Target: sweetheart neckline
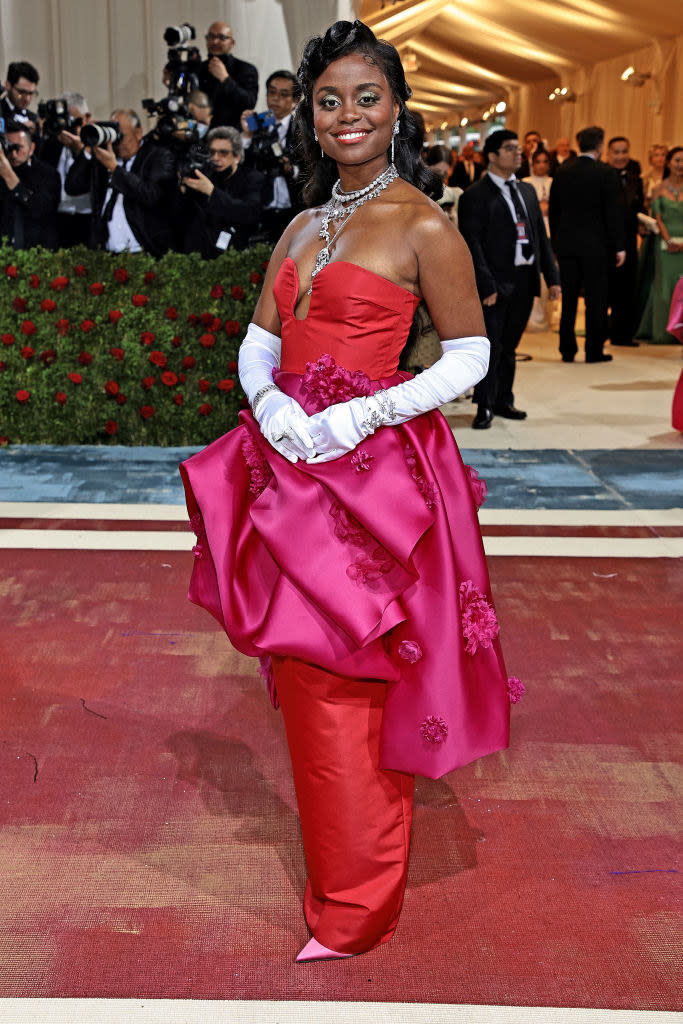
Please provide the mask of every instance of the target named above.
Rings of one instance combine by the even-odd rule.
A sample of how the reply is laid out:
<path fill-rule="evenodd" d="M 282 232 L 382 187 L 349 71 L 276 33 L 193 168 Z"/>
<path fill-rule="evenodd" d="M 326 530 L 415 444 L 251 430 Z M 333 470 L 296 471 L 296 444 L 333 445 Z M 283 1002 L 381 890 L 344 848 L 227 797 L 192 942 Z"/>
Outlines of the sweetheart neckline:
<path fill-rule="evenodd" d="M 371 275 L 372 277 L 402 291 L 415 300 L 420 301 L 420 297 L 408 289 L 385 277 L 369 269 L 345 260 L 333 260 L 322 268 L 318 273 L 318 277 L 328 269 L 337 265 L 348 266 Z M 281 266 L 288 261 L 293 265 L 296 275 L 298 287 L 297 292 L 297 301 L 294 308 L 298 307 L 298 292 L 301 285 L 301 281 L 298 267 L 294 259 L 290 256 L 286 256 Z"/>

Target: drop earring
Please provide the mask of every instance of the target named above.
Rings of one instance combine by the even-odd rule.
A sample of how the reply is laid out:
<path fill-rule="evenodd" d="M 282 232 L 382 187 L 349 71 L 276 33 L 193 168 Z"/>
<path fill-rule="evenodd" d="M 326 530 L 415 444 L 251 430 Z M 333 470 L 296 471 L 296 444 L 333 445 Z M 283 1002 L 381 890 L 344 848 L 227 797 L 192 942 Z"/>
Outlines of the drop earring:
<path fill-rule="evenodd" d="M 394 141 L 399 132 L 399 119 L 397 118 L 393 125 L 392 129 L 391 148 L 391 164 L 394 164 L 395 152 Z"/>

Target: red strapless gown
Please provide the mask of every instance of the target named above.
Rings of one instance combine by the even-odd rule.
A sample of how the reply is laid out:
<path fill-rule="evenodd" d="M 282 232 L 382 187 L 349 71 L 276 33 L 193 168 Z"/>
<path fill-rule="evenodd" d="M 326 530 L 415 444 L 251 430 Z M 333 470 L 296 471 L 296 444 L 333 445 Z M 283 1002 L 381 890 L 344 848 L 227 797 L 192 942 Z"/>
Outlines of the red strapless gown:
<path fill-rule="evenodd" d="M 450 428 L 438 410 L 396 427 L 383 427 L 350 454 L 322 465 L 290 464 L 265 442 L 250 412 L 244 411 L 236 428 L 181 465 L 190 515 L 198 537 L 189 597 L 215 615 L 238 651 L 271 659 L 290 746 L 309 876 L 305 901 L 306 916 L 317 941 L 341 952 L 359 952 L 389 938 L 399 916 L 407 866 L 413 772 L 435 777 L 507 745 L 509 733 L 508 688 L 468 467 L 464 467 Z M 282 363 L 275 382 L 310 414 L 330 404 L 407 379 L 396 370 L 418 300 L 411 292 L 363 268 L 336 260 L 316 277 L 307 318 L 295 317 L 300 287 L 296 264 L 287 257 L 273 288 L 282 322 Z"/>

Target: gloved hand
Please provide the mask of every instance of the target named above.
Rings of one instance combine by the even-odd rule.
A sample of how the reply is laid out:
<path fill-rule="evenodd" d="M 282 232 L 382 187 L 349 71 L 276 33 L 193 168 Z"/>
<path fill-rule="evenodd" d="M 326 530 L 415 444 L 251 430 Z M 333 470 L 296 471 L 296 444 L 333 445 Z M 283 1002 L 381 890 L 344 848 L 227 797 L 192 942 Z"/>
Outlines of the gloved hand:
<path fill-rule="evenodd" d="M 274 448 L 292 463 L 311 456 L 315 451 L 308 427 L 308 418 L 299 404 L 277 388 L 272 379 L 272 371 L 280 365 L 281 339 L 251 322 L 239 353 L 239 375 L 242 386 L 263 435 Z"/>
<path fill-rule="evenodd" d="M 352 450 L 379 427 L 389 424 L 396 425 L 437 408 L 466 391 L 484 377 L 487 371 L 490 347 L 487 339 L 482 336 L 441 341 L 442 357 L 432 366 L 414 378 L 366 397 L 356 397 L 347 402 L 332 405 L 309 418 L 309 426 L 316 454 L 307 458 L 307 462 L 314 464 L 331 461 Z"/>

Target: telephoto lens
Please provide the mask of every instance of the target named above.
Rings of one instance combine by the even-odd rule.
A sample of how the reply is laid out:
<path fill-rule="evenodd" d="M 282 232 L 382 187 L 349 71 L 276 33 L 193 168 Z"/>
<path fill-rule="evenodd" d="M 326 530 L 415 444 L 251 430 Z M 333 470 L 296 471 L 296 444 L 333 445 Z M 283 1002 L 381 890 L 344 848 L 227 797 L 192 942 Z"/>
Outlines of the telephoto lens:
<path fill-rule="evenodd" d="M 89 123 L 83 126 L 80 131 L 80 138 L 84 145 L 94 147 L 105 147 L 109 143 L 115 144 L 122 138 L 118 121 L 102 121 L 104 122 Z"/>
<path fill-rule="evenodd" d="M 168 46 L 184 46 L 196 38 L 194 27 L 188 23 L 185 23 L 180 26 L 171 26 L 166 28 L 163 37 Z"/>

